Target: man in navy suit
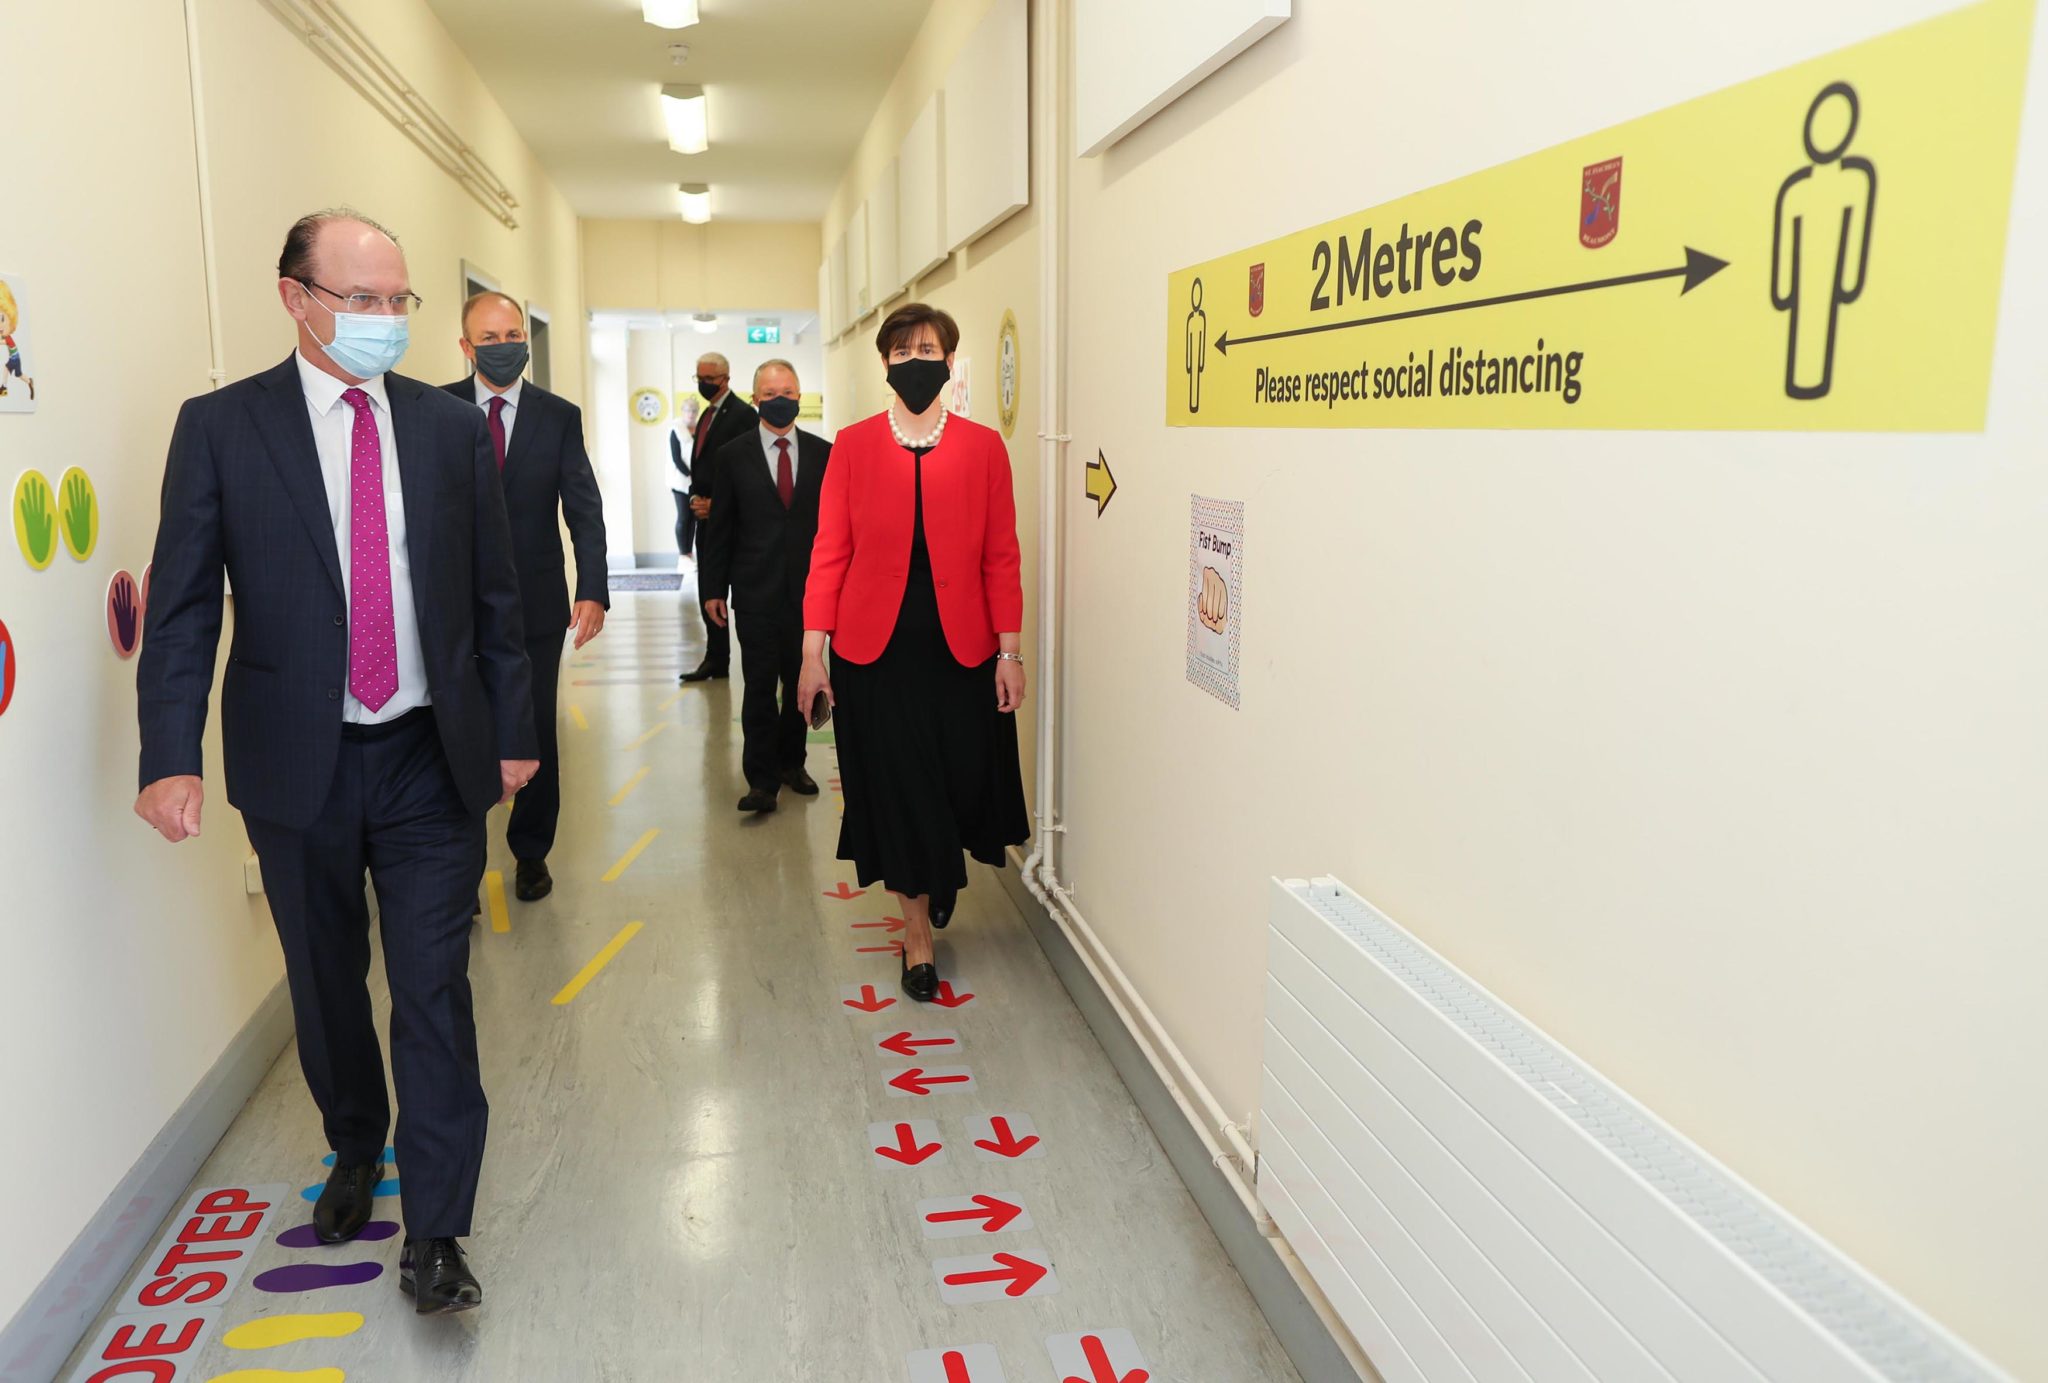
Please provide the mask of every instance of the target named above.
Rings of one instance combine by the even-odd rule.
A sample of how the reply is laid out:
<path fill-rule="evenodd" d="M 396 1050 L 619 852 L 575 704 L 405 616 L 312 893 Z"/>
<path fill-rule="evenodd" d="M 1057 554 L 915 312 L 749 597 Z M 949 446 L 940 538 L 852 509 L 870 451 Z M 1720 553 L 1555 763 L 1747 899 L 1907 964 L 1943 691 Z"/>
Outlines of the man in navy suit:
<path fill-rule="evenodd" d="M 699 525 L 700 577 L 703 538 L 702 527 L 711 512 L 718 454 L 734 440 L 753 432 L 759 420 L 754 409 L 732 393 L 729 360 L 719 352 L 706 352 L 697 363 L 696 379 L 700 396 L 706 401 L 695 425 L 691 458 L 690 505 Z M 706 630 L 706 654 L 698 668 L 680 675 L 678 681 L 685 684 L 729 677 L 730 632 L 711 616 L 707 603 L 710 592 L 700 581 L 699 597 Z"/>
<path fill-rule="evenodd" d="M 391 1040 L 406 1239 L 399 1279 L 422 1315 L 471 1308 L 483 1295 L 457 1240 L 469 1234 L 487 1126 L 468 976 L 470 913 L 485 859 L 485 812 L 520 789 L 538 767 L 528 664 L 506 509 L 483 413 L 392 370 L 404 352 L 414 297 L 402 252 L 387 231 L 352 211 L 304 217 L 290 229 L 278 267 L 281 303 L 297 325 L 297 351 L 281 365 L 185 403 L 175 426 L 164 479 L 145 648 L 137 671 L 141 741 L 139 814 L 172 843 L 202 828 L 202 739 L 223 616 L 223 573 L 233 586 L 234 622 L 221 699 L 227 800 L 243 812 L 283 950 L 303 1069 L 337 1162 L 313 1213 L 319 1239 L 340 1243 L 363 1230 L 380 1177 L 391 1109 L 366 980 L 371 957 L 364 871 L 376 889 L 392 1007 Z"/>
<path fill-rule="evenodd" d="M 609 603 L 604 522 L 599 490 L 584 443 L 580 408 L 522 378 L 530 357 L 523 310 L 515 299 L 495 291 L 476 294 L 464 305 L 462 349 L 476 373 L 445 388 L 483 410 L 505 496 L 520 587 L 540 751 L 538 771 L 514 801 L 506 839 L 516 862 L 515 895 L 524 902 L 547 897 L 553 882 L 546 860 L 555 840 L 561 801 L 557 730 L 557 690 L 565 633 L 573 626 L 578 650 L 602 630 Z M 566 582 L 559 516 L 566 518 L 576 559 L 576 593 L 573 611 Z"/>
<path fill-rule="evenodd" d="M 737 606 L 743 677 L 743 771 L 750 789 L 738 804 L 739 811 L 760 814 L 775 811 L 784 785 L 807 797 L 820 791 L 806 770 L 807 710 L 797 699 L 804 634 L 802 608 L 831 443 L 795 428 L 801 394 L 795 368 L 785 360 L 771 360 L 757 368 L 753 383 L 758 426 L 730 441 L 713 458 L 714 494 L 703 534 L 700 585 L 708 618 L 723 629 Z"/>

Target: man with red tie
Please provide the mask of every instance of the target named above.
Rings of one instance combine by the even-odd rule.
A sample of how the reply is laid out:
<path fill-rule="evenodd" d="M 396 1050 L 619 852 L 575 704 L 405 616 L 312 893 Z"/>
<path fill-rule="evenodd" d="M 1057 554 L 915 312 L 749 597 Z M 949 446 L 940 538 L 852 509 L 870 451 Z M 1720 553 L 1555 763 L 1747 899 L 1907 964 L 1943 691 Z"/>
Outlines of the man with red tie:
<path fill-rule="evenodd" d="M 742 812 L 774 812 L 782 786 L 809 797 L 819 790 L 805 768 L 807 735 L 806 710 L 797 699 L 804 635 L 802 608 L 831 443 L 796 428 L 801 389 L 793 365 L 774 359 L 757 368 L 753 385 L 759 425 L 715 454 L 713 499 L 701 539 L 700 589 L 708 617 L 722 629 L 736 613 L 743 674 L 743 770 L 750 789 L 737 805 Z"/>
<path fill-rule="evenodd" d="M 458 1241 L 470 1233 L 487 1125 L 468 975 L 471 909 L 485 860 L 485 812 L 523 787 L 538 766 L 519 589 L 494 451 L 481 411 L 393 370 L 405 351 L 414 296 L 402 252 L 389 233 L 356 212 L 328 211 L 295 222 L 278 263 L 280 300 L 297 327 L 297 351 L 281 365 L 186 402 L 176 424 L 164 477 L 145 647 L 139 662 L 140 816 L 172 843 L 201 830 L 204 728 L 223 618 L 223 575 L 232 583 L 235 619 L 221 697 L 226 796 L 244 815 L 284 955 L 302 1067 L 336 1162 L 312 1215 L 319 1239 L 338 1244 L 362 1232 L 382 1177 L 391 1110 L 366 978 L 371 959 L 364 872 L 375 889 L 391 1000 L 391 1063 L 400 1107 L 395 1137 L 406 1235 L 398 1280 L 423 1315 L 476 1307 L 483 1294 Z"/>
<path fill-rule="evenodd" d="M 483 409 L 504 491 L 522 599 L 527 652 L 532 671 L 535 723 L 540 742 L 539 769 L 514 802 L 505 836 L 515 861 L 514 896 L 529 903 L 549 895 L 553 881 L 546 861 L 555 840 L 561 802 L 557 725 L 557 693 L 565 633 L 573 627 L 578 650 L 602 631 L 609 602 L 604 521 L 599 490 L 584 442 L 580 408 L 523 378 L 530 356 L 523 311 L 518 302 L 502 292 L 477 293 L 464 305 L 461 347 L 476 371 L 472 377 L 446 386 L 448 392 Z M 560 520 L 566 519 L 576 563 L 575 603 L 569 602 Z"/>
<path fill-rule="evenodd" d="M 730 391 L 730 364 L 723 354 L 708 351 L 698 360 L 696 380 L 699 393 L 705 402 L 694 431 L 691 461 L 690 504 L 701 528 L 711 511 L 719 453 L 736 438 L 751 434 L 758 420 L 754 409 Z M 711 618 L 706 602 L 712 590 L 702 582 L 700 569 L 699 597 L 706 627 L 706 654 L 699 667 L 678 677 L 684 684 L 728 677 L 730 654 L 729 630 Z M 703 536 L 699 534 L 700 560 Z"/>

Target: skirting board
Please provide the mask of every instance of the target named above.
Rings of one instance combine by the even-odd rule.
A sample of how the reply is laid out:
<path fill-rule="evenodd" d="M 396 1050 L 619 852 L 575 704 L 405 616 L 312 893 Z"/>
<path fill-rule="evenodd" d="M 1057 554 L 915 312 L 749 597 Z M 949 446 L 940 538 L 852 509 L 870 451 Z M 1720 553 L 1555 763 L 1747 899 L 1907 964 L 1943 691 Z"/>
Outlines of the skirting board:
<path fill-rule="evenodd" d="M 1272 1245 L 1257 1228 L 1148 1061 L 1060 927 L 1025 887 L 1014 851 L 1010 867 L 992 871 L 1026 921 L 1053 968 L 1084 1017 L 1302 1378 L 1308 1383 L 1356 1383 L 1359 1377 Z"/>
<path fill-rule="evenodd" d="M 80 1234 L 0 1334 L 0 1378 L 23 1383 L 44 1383 L 55 1378 L 106 1302 L 121 1289 L 138 1257 L 150 1248 L 165 1214 L 176 1206 L 191 1181 L 293 1037 L 293 1021 L 286 983 L 280 980 Z"/>

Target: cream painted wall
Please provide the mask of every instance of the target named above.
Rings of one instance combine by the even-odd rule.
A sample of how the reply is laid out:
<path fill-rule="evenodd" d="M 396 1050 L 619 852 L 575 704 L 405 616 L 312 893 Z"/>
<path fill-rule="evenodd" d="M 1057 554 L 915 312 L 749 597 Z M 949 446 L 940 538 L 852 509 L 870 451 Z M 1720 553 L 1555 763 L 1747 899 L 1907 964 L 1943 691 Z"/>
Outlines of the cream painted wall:
<path fill-rule="evenodd" d="M 179 401 L 208 388 L 209 348 L 182 6 L 167 0 L 127 12 L 115 43 L 97 6 L 13 7 L 6 22 L 10 104 L 34 132 L 8 141 L 0 272 L 24 277 L 40 408 L 33 416 L 0 415 L 0 481 L 10 491 L 18 469 L 88 468 L 105 512 L 96 555 L 32 573 L 0 527 L 0 616 L 15 637 L 22 669 L 14 702 L 0 720 L 0 971 L 11 983 L 0 1013 L 8 1136 L 0 1146 L 0 1181 L 16 1189 L 0 1261 L 0 1323 L 9 1320 L 282 976 L 266 908 L 243 889 L 244 834 L 220 795 L 218 734 L 209 733 L 207 831 L 198 841 L 168 848 L 133 817 L 137 739 L 132 665 L 116 660 L 107 641 L 103 593 L 116 568 L 141 573 L 154 540 L 163 456 Z M 406 241 L 416 286 L 427 300 L 407 369 L 437 382 L 456 375 L 457 260 L 467 255 L 572 326 L 582 321 L 576 222 L 421 0 L 352 0 L 350 11 L 520 194 L 521 230 L 504 231 L 255 2 L 199 0 L 228 371 L 238 376 L 282 360 L 293 342 L 274 292 L 274 264 L 286 225 L 300 212 L 345 199 L 387 219 Z M 556 379 L 572 397 L 582 393 L 582 331 L 558 331 Z"/>
<path fill-rule="evenodd" d="M 2048 676 L 2047 432 L 2048 266 L 2028 250 L 2048 236 L 2048 164 L 2022 157 L 1989 431 L 1962 437 L 1166 429 L 1159 310 L 1168 270 L 1389 199 L 1947 9 L 1939 0 L 1728 1 L 1702 26 L 1663 6 L 1454 0 L 1431 8 L 1297 3 L 1293 20 L 1071 179 L 1071 478 L 1066 495 L 1066 861 L 1078 904 L 1230 1111 L 1257 1105 L 1267 877 L 1330 872 L 1347 881 L 1800 1217 L 2018 1375 L 2048 1374 L 2038 1303 L 2048 1286 L 2040 1001 L 2048 960 L 2048 739 L 2038 693 Z M 1245 500 L 1248 514 L 1243 712 L 1228 711 L 1183 678 L 1189 494 Z M 1103 449 L 1122 488 L 1102 519 L 1081 496 L 1080 463 Z M 2035 93 L 2021 147 L 2048 148 L 2048 112 Z"/>
<path fill-rule="evenodd" d="M 584 221 L 585 291 L 591 310 L 692 310 L 738 303 L 776 304 L 790 310 L 817 308 L 816 268 L 821 254 L 816 224 L 712 222 L 698 227 L 681 221 Z"/>
<path fill-rule="evenodd" d="M 1018 422 L 1008 444 L 1017 498 L 1025 600 L 1023 643 L 1034 696 L 1037 690 L 1031 656 L 1037 642 L 1038 520 L 1038 395 L 1040 214 L 1035 202 L 892 298 L 826 351 L 826 420 L 834 429 L 882 411 L 890 396 L 874 338 L 886 312 L 908 301 L 926 301 L 953 314 L 962 331 L 960 354 L 971 359 L 972 419 L 999 428 L 995 369 L 1001 320 L 1006 309 L 1016 316 L 1020 340 Z M 953 0 L 933 7 L 861 141 L 828 211 L 822 228 L 824 245 L 837 238 L 899 148 L 906 132 L 945 78 L 954 56 L 989 9 L 991 0 Z M 1036 708 L 1028 704 L 1018 723 L 1027 793 L 1035 798 Z M 814 297 L 818 255 L 810 262 Z"/>

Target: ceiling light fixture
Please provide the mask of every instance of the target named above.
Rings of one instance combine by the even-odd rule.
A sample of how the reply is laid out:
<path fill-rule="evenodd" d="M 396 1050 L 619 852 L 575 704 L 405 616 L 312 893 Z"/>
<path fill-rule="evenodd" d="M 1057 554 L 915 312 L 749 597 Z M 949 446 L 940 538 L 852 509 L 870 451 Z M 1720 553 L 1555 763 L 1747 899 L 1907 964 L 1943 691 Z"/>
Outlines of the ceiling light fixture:
<path fill-rule="evenodd" d="M 714 333 L 718 330 L 719 320 L 716 314 L 707 312 L 699 312 L 692 315 L 691 324 L 696 331 L 707 334 Z"/>
<path fill-rule="evenodd" d="M 689 27 L 699 22 L 699 9 L 698 0 L 642 0 L 643 17 L 646 23 L 667 29 L 679 29 Z"/>
<path fill-rule="evenodd" d="M 678 153 L 698 155 L 709 148 L 707 105 L 704 89 L 700 86 L 669 84 L 661 87 L 662 106 L 671 148 Z"/>
<path fill-rule="evenodd" d="M 708 185 L 699 183 L 678 184 L 678 209 L 683 220 L 693 224 L 705 224 L 711 219 L 710 192 Z"/>

